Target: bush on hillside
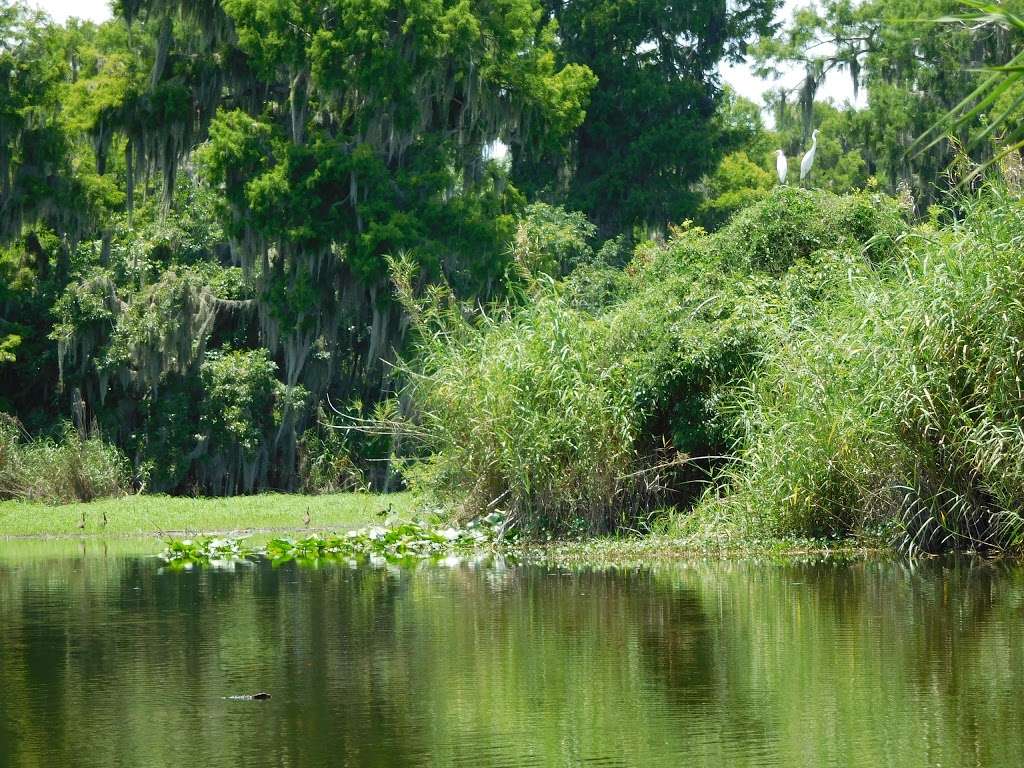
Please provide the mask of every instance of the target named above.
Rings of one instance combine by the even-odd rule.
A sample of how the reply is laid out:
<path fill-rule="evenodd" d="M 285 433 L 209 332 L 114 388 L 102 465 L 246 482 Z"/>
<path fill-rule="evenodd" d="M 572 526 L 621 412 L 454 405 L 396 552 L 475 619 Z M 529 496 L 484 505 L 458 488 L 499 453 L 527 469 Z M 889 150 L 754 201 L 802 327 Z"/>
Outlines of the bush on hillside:
<path fill-rule="evenodd" d="M 818 252 L 841 250 L 854 253 L 864 253 L 874 260 L 884 257 L 893 237 L 905 229 L 899 208 L 892 199 L 871 191 L 844 196 L 787 186 L 778 186 L 761 202 L 739 211 L 714 238 L 724 261 L 735 270 L 780 274 L 801 260 L 808 259 Z"/>

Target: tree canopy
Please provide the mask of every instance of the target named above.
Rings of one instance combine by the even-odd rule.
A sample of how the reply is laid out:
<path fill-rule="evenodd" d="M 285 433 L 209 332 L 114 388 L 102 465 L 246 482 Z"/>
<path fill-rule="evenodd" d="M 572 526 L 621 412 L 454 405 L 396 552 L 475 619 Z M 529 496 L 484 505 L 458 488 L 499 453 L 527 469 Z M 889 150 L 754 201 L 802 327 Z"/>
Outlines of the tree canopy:
<path fill-rule="evenodd" d="M 840 72 L 850 77 L 855 88 L 867 91 L 867 107 L 848 113 L 841 131 L 843 143 L 857 151 L 868 172 L 893 192 L 902 181 L 923 206 L 936 200 L 948 183 L 947 173 L 956 155 L 966 147 L 971 130 L 978 131 L 979 121 L 946 127 L 953 141 L 940 141 L 924 152 L 914 151 L 917 138 L 942 122 L 947 113 L 971 94 L 978 83 L 979 67 L 1007 63 L 1021 44 L 1020 31 L 1000 24 L 949 23 L 963 6 L 955 0 L 927 0 L 923 3 L 900 0 L 870 0 L 859 4 L 844 0 L 825 0 L 816 7 L 802 8 L 777 35 L 760 39 L 754 51 L 764 74 L 769 74 L 781 63 L 798 64 L 806 73 L 796 91 L 777 93 L 773 103 L 784 124 L 792 125 L 788 106 L 795 103 L 801 116 L 803 140 L 807 141 L 816 116 L 815 97 L 826 76 Z M 982 162 L 993 153 L 990 143 L 971 147 L 968 156 L 972 162 Z"/>
<path fill-rule="evenodd" d="M 294 484 L 301 437 L 330 389 L 342 401 L 379 398 L 387 385 L 385 362 L 400 344 L 405 325 L 390 293 L 385 255 L 409 251 L 424 268 L 424 280 L 442 276 L 470 297 L 496 292 L 507 267 L 506 248 L 524 199 L 486 152 L 495 141 L 526 147 L 569 134 L 582 120 L 595 77 L 584 65 L 557 63 L 555 30 L 533 0 L 284 3 L 249 0 L 172 2 L 120 2 L 120 19 L 107 24 L 58 27 L 18 6 L 3 12 L 3 87 L 0 127 L 4 234 L 17 243 L 50 231 L 66 265 L 35 336 L 57 341 L 62 391 L 78 393 L 110 435 L 141 457 L 177 454 L 179 461 L 156 462 L 164 488 L 191 482 L 223 492 Z M 240 387 L 237 397 L 251 404 L 258 390 L 274 405 L 251 424 L 259 439 L 215 423 L 230 418 L 232 407 L 199 412 L 193 401 L 208 402 L 218 387 Z M 4 328 L 5 358 L 22 339 Z M 179 433 L 174 422 L 200 426 L 193 439 Z M 48 252 L 43 248 L 34 269 L 41 279 Z M 21 253 L 11 256 L 11 270 L 24 267 Z"/>
<path fill-rule="evenodd" d="M 560 61 L 585 65 L 598 77 L 586 118 L 566 142 L 551 141 L 539 155 L 515 151 L 515 180 L 524 190 L 541 192 L 552 199 L 586 212 L 607 236 L 638 225 L 658 228 L 692 214 L 700 200 L 691 185 L 713 169 L 736 138 L 715 117 L 723 92 L 717 69 L 722 62 L 740 59 L 751 37 L 769 31 L 778 0 L 747 0 L 737 3 L 666 3 L 649 0 L 544 0 L 546 17 L 558 23 Z"/>
<path fill-rule="evenodd" d="M 397 443 L 360 430 L 379 403 L 395 396 L 395 363 L 409 346 L 410 315 L 395 297 L 393 268 L 402 263 L 415 275 L 412 293 L 444 292 L 458 312 L 478 317 L 487 305 L 512 313 L 538 281 L 567 279 L 581 308 L 603 306 L 644 242 L 690 220 L 714 230 L 775 186 L 774 149 L 796 157 L 806 150 L 811 125 L 822 129 L 811 185 L 838 193 L 869 187 L 900 190 L 919 215 L 936 196 L 958 145 L 942 141 L 918 155 L 907 151 L 928 126 L 972 93 L 978 65 L 1007 62 L 1019 45 L 1017 28 L 916 22 L 952 12 L 952 0 L 930 0 L 923 9 L 900 0 L 874 0 L 857 6 L 832 0 L 776 29 L 777 0 L 669 4 L 631 0 L 118 0 L 111 22 L 58 24 L 19 2 L 0 9 L 0 407 L 34 433 L 66 435 L 68 419 L 83 438 L 98 433 L 128 455 L 136 488 L 221 493 L 389 483 L 387 459 Z M 720 66 L 743 57 L 750 46 L 764 69 L 797 61 L 808 73 L 800 91 L 769 96 L 769 115 L 722 87 Z M 832 70 L 846 70 L 869 95 L 865 110 L 817 102 L 815 89 Z M 953 129 L 971 163 L 991 157 L 1003 134 L 990 130 L 980 145 L 963 142 L 968 124 Z M 1017 103 L 1010 87 L 974 124 Z"/>

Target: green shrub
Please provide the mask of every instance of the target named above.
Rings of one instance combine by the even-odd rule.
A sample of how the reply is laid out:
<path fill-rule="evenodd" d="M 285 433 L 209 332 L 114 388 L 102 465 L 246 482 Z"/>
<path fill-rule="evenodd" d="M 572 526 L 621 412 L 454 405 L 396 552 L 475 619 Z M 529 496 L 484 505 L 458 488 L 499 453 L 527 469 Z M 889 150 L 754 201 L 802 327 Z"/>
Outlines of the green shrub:
<path fill-rule="evenodd" d="M 417 375 L 410 379 L 411 396 L 416 404 L 417 431 L 425 435 L 429 452 L 429 483 L 440 495 L 461 501 L 470 515 L 496 504 L 515 511 L 524 523 L 546 522 L 553 528 L 585 515 L 596 528 L 629 502 L 618 478 L 635 470 L 633 444 L 639 427 L 631 410 L 621 362 L 611 359 L 603 327 L 591 316 L 565 308 L 553 292 L 546 292 L 515 317 L 496 320 L 482 318 L 470 329 L 440 331 L 421 346 Z"/>
<path fill-rule="evenodd" d="M 59 440 L 46 439 L 22 440 L 21 427 L 10 417 L 0 416 L 0 499 L 21 499 L 54 503 L 67 503 L 75 501 L 90 501 L 97 498 L 122 494 L 128 491 L 130 481 L 127 461 L 117 449 L 105 443 L 98 436 L 84 437 L 68 426 Z"/>
<path fill-rule="evenodd" d="M 704 182 L 705 198 L 698 209 L 698 220 L 706 229 L 716 229 L 738 211 L 764 198 L 776 183 L 775 176 L 752 161 L 745 151 L 737 151 L 723 157 L 716 170 Z"/>
<path fill-rule="evenodd" d="M 277 366 L 265 349 L 253 350 L 218 349 L 208 352 L 200 368 L 203 393 L 199 421 L 202 436 L 194 452 L 196 476 L 201 486 L 220 494 L 251 492 L 267 483 L 272 445 L 296 418 L 308 396 L 308 391 L 299 385 L 288 387 L 276 378 Z"/>
<path fill-rule="evenodd" d="M 762 201 L 739 212 L 715 237 L 716 245 L 729 265 L 736 270 L 780 274 L 801 259 L 807 259 L 820 250 L 851 250 L 859 253 L 864 247 L 875 259 L 884 256 L 888 242 L 904 228 L 897 202 L 880 194 L 869 192 L 840 196 L 821 191 L 779 185 Z"/>
<path fill-rule="evenodd" d="M 1024 358 L 1024 264 L 1018 244 L 1024 231 L 1024 208 L 992 192 L 967 207 L 966 219 L 940 232 L 926 227 L 904 241 L 899 258 L 880 269 L 864 265 L 850 273 L 847 289 L 814 324 L 793 334 L 777 349 L 751 384 L 737 391 L 736 406 L 747 429 L 739 460 L 729 472 L 730 493 L 706 499 L 695 519 L 698 524 L 720 528 L 727 534 L 770 536 L 837 535 L 879 530 L 893 534 L 903 546 L 930 551 L 1000 547 L 1019 550 L 1024 542 L 1024 432 L 1024 398 L 1021 393 Z"/>
<path fill-rule="evenodd" d="M 407 396 L 415 408 L 407 432 L 420 438 L 431 458 L 417 469 L 417 480 L 473 515 L 496 507 L 509 513 L 509 521 L 536 531 L 602 531 L 642 523 L 650 511 L 668 502 L 687 503 L 696 497 L 736 438 L 735 414 L 721 407 L 725 391 L 746 379 L 802 313 L 811 313 L 831 284 L 841 280 L 850 261 L 859 261 L 864 239 L 892 240 L 900 221 L 889 201 L 871 196 L 843 199 L 827 194 L 781 188 L 712 237 L 697 229 L 679 229 L 665 246 L 639 246 L 626 272 L 613 277 L 606 266 L 579 267 L 567 281 L 534 280 L 530 303 L 475 315 L 441 290 L 414 302 L 408 265 L 398 265 L 396 279 L 420 335 L 415 359 L 407 369 Z M 779 235 L 781 246 L 767 253 L 766 233 Z M 806 223 L 814 223 L 811 235 L 797 234 Z"/>
<path fill-rule="evenodd" d="M 302 492 L 314 494 L 369 490 L 369 482 L 356 460 L 357 451 L 349 436 L 349 432 L 339 428 L 321 407 L 317 415 L 317 425 L 304 431 L 299 442 L 299 474 Z"/>
<path fill-rule="evenodd" d="M 517 257 L 531 273 L 542 273 L 557 277 L 568 273 L 581 264 L 589 263 L 595 257 L 591 245 L 596 229 L 581 212 L 568 210 L 541 202 L 536 202 L 527 206 L 518 224 L 514 248 Z"/>

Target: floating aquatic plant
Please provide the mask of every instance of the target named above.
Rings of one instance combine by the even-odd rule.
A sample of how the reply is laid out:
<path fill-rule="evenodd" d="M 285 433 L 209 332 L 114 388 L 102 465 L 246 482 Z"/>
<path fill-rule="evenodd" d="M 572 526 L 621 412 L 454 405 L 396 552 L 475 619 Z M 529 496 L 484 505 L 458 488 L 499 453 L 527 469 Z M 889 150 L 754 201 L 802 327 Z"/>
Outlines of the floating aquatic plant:
<path fill-rule="evenodd" d="M 498 514 L 472 522 L 463 528 L 448 527 L 444 528 L 434 527 L 421 521 L 407 522 L 388 527 L 378 526 L 349 531 L 343 534 L 313 535 L 301 539 L 277 538 L 268 542 L 264 553 L 274 561 L 299 560 L 384 558 L 389 560 L 411 558 L 442 558 L 457 552 L 469 552 L 492 545 L 497 539 L 496 533 L 503 518 Z"/>
<path fill-rule="evenodd" d="M 213 538 L 177 540 L 170 539 L 160 557 L 171 566 L 186 568 L 201 565 L 217 567 L 258 556 L 266 557 L 277 563 L 293 560 L 304 562 L 327 560 L 360 561 L 364 560 L 441 559 L 460 554 L 466 554 L 493 547 L 498 541 L 504 517 L 496 512 L 472 521 L 463 527 L 438 527 L 419 520 L 384 526 L 376 526 L 348 531 L 344 533 L 313 534 L 300 538 L 280 537 L 272 539 L 262 548 L 250 548 L 243 539 Z"/>
<path fill-rule="evenodd" d="M 197 565 L 205 565 L 213 567 L 231 566 L 259 552 L 248 546 L 244 538 L 226 538 L 208 537 L 201 539 L 168 539 L 165 548 L 159 556 L 172 567 L 187 569 Z"/>

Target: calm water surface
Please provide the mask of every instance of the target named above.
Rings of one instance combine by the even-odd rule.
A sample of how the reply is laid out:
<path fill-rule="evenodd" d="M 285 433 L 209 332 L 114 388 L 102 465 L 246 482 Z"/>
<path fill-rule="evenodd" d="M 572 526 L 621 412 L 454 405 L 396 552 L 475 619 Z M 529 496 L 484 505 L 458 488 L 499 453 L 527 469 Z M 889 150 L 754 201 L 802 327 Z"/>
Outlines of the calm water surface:
<path fill-rule="evenodd" d="M 694 562 L 637 571 L 567 571 L 551 568 L 468 564 L 411 568 L 256 566 L 229 572 L 164 573 L 156 560 L 114 553 L 101 546 L 29 549 L 0 542 L 0 766 L 638 766 L 1024 766 L 1024 571 L 1009 566 L 965 562 L 778 565 L 752 562 Z M 225 701 L 224 695 L 270 691 L 268 702 Z"/>

